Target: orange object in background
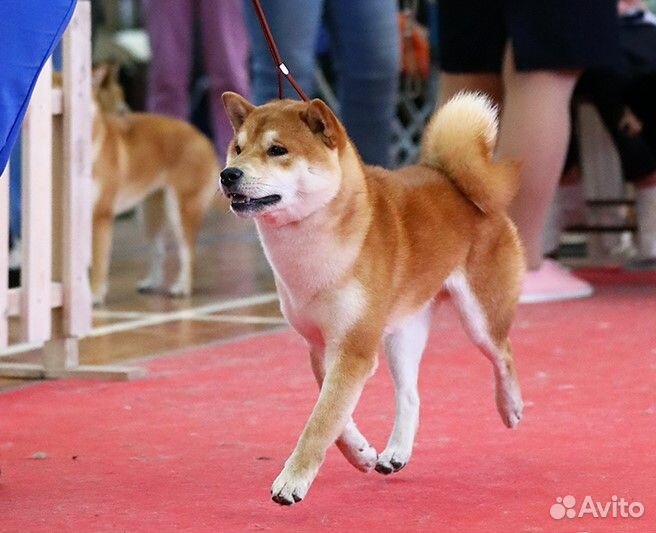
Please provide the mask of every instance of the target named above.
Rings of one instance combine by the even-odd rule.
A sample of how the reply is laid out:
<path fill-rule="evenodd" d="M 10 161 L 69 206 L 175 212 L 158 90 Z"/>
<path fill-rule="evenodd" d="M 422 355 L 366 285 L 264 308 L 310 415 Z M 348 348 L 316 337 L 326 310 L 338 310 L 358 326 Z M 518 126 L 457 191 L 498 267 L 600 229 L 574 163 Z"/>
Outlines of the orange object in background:
<path fill-rule="evenodd" d="M 402 72 L 405 76 L 412 77 L 417 77 L 427 81 L 429 76 L 430 66 L 430 47 L 427 28 L 420 24 L 406 12 L 401 12 L 399 15 L 399 28 L 401 37 L 402 51 Z"/>

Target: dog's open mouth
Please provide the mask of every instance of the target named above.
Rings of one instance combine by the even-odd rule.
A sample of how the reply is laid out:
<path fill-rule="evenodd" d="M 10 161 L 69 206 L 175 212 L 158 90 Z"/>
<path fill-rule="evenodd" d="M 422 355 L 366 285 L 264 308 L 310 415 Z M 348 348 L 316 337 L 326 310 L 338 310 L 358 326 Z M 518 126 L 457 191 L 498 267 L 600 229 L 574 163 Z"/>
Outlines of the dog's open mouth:
<path fill-rule="evenodd" d="M 259 198 L 251 198 L 247 196 L 235 193 L 229 193 L 229 197 L 232 209 L 237 212 L 256 211 L 266 206 L 275 204 L 281 200 L 281 195 L 271 195 Z"/>

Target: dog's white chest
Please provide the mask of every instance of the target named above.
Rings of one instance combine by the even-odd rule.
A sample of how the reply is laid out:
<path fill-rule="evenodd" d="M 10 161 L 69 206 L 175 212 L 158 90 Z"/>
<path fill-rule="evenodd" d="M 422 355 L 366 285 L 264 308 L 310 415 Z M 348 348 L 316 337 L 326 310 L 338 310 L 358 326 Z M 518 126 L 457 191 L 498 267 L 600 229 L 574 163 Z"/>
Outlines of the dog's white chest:
<path fill-rule="evenodd" d="M 312 343 L 326 342 L 343 336 L 361 316 L 364 308 L 365 292 L 358 280 L 351 277 L 351 269 L 361 248 L 361 238 L 346 242 L 340 241 L 333 233 L 326 231 L 320 221 L 305 223 L 301 226 L 291 226 L 272 228 L 258 223 L 257 225 L 264 251 L 273 270 L 284 316 L 299 333 Z"/>
<path fill-rule="evenodd" d="M 366 291 L 359 281 L 354 278 L 347 281 L 338 287 L 333 287 L 318 293 L 308 301 L 295 299 L 293 294 L 284 288 L 280 282 L 277 283 L 281 304 L 281 309 L 285 317 L 296 331 L 312 344 L 339 343 L 363 317 L 366 309 Z"/>
<path fill-rule="evenodd" d="M 294 301 L 290 294 L 278 283 L 278 293 L 280 301 L 281 312 L 285 318 L 294 329 L 310 343 L 317 345 L 321 343 L 323 335 L 320 328 L 316 322 L 307 312 L 303 313 L 303 308 L 299 303 Z"/>

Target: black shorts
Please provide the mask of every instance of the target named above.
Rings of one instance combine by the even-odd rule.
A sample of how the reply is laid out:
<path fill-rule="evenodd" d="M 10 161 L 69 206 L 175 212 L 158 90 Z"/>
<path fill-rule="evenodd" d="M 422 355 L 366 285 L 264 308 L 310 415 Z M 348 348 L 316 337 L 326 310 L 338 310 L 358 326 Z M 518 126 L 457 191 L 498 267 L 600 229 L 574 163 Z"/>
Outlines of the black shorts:
<path fill-rule="evenodd" d="M 452 73 L 497 73 L 501 71 L 503 54 L 507 41 L 512 43 L 517 71 L 572 69 L 580 69 L 611 66 L 617 62 L 619 56 L 618 19 L 615 0 L 438 0 L 440 66 L 444 71 Z"/>

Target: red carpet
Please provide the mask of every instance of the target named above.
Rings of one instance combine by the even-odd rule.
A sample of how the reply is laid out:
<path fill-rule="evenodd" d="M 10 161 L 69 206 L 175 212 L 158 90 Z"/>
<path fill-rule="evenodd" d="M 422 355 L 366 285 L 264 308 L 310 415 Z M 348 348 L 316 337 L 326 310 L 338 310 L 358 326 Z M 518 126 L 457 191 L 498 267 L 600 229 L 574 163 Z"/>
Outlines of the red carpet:
<path fill-rule="evenodd" d="M 578 302 L 522 307 L 512 333 L 527 409 L 518 430 L 504 429 L 494 408 L 491 366 L 467 341 L 447 306 L 439 315 L 422 369 L 422 422 L 413 459 L 403 472 L 390 477 L 356 472 L 333 447 L 305 502 L 290 508 L 281 508 L 269 501 L 268 489 L 293 445 L 317 394 L 301 340 L 291 332 L 150 362 L 150 378 L 133 383 L 47 382 L 0 395 L 0 532 L 147 532 L 268 531 L 403 532 L 408 531 L 499 532 L 656 531 L 656 285 L 653 279 L 625 278 L 620 286 L 617 274 L 596 276 L 597 296 Z M 391 428 L 393 402 L 389 376 L 383 364 L 366 390 L 356 417 L 363 431 L 380 451 Z M 587 497 L 603 506 L 610 504 L 608 517 L 550 518 L 550 510 L 557 497 L 575 496 L 577 513 Z M 622 518 L 613 496 L 645 507 L 641 518 Z M 45 460 L 30 459 L 37 452 L 46 452 Z"/>

